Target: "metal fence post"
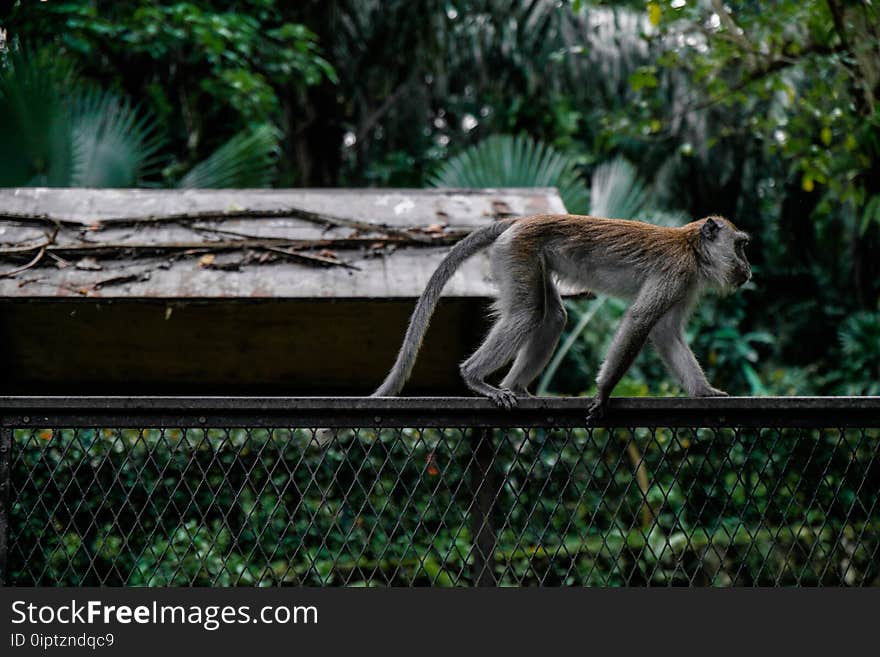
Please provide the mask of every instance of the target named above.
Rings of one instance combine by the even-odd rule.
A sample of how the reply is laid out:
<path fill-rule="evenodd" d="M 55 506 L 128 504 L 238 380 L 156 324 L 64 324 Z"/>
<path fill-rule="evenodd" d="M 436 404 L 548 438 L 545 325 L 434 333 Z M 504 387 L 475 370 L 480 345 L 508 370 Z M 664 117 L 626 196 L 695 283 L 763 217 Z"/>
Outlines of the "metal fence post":
<path fill-rule="evenodd" d="M 12 446 L 12 428 L 4 425 L 0 417 L 0 586 L 5 586 L 7 578 L 7 559 L 9 524 L 9 510 L 10 466 Z"/>
<path fill-rule="evenodd" d="M 472 445 L 473 455 L 470 466 L 470 481 L 473 498 L 471 509 L 471 525 L 473 545 L 473 578 L 475 586 L 493 586 L 497 584 L 495 577 L 495 557 L 496 539 L 493 518 L 493 511 L 498 492 L 498 483 L 494 468 L 494 454 L 491 429 L 475 430 Z"/>

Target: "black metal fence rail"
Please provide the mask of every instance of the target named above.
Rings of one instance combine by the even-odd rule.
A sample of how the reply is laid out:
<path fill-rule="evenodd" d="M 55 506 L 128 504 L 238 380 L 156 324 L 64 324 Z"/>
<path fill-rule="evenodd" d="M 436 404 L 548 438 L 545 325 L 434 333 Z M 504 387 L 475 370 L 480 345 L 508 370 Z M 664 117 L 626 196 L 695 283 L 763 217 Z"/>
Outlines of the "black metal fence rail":
<path fill-rule="evenodd" d="M 0 575 L 11 585 L 281 585 L 880 585 L 880 398 L 615 398 L 602 424 L 585 426 L 586 399 L 529 399 L 513 411 L 501 411 L 484 400 L 468 398 L 150 398 L 0 397 Z"/>

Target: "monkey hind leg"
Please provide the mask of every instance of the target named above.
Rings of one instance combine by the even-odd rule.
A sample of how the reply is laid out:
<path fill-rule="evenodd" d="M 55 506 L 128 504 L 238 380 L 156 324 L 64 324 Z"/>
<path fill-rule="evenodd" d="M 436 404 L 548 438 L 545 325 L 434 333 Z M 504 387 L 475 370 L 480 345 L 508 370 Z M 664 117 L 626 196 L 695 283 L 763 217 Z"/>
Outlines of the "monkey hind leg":
<path fill-rule="evenodd" d="M 500 407 L 511 408 L 517 404 L 516 396 L 509 388 L 492 386 L 485 381 L 486 377 L 509 363 L 526 343 L 542 322 L 544 316 L 546 275 L 543 261 L 536 257 L 527 262 L 517 255 L 508 242 L 498 241 L 490 254 L 494 276 L 499 292 L 494 307 L 497 319 L 482 344 L 461 366 L 461 374 L 467 386 L 474 392 L 488 397 Z"/>
<path fill-rule="evenodd" d="M 532 317 L 526 313 L 518 313 L 513 316 L 503 315 L 499 318 L 480 347 L 466 360 L 462 363 L 460 370 L 465 383 L 472 391 L 489 398 L 500 407 L 511 408 L 516 405 L 516 396 L 509 388 L 492 386 L 485 381 L 486 377 L 506 364 L 514 357 L 535 327 Z"/>
<path fill-rule="evenodd" d="M 558 292 L 550 279 L 545 278 L 545 306 L 542 320 L 519 351 L 510 370 L 501 383 L 502 388 L 508 388 L 519 396 L 529 396 L 527 388 L 542 371 L 551 357 L 557 345 L 565 325 L 567 315 Z"/>

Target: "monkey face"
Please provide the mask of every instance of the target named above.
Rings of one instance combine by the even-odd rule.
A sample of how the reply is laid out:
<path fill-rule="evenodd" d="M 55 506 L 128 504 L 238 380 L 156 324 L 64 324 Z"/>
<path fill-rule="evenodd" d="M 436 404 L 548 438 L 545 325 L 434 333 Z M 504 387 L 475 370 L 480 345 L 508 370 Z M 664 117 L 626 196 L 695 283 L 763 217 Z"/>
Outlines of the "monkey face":
<path fill-rule="evenodd" d="M 733 238 L 735 260 L 733 264 L 732 271 L 733 281 L 736 287 L 741 286 L 751 278 L 752 273 L 750 264 L 745 254 L 745 247 L 749 244 L 750 238 L 748 234 L 737 230 Z"/>
<path fill-rule="evenodd" d="M 750 236 L 746 233 L 739 230 L 729 221 L 721 217 L 707 217 L 700 228 L 703 253 L 712 270 L 712 277 L 722 290 L 728 292 L 735 290 L 750 280 L 752 273 L 750 264 L 745 254 L 745 247 L 749 244 Z"/>

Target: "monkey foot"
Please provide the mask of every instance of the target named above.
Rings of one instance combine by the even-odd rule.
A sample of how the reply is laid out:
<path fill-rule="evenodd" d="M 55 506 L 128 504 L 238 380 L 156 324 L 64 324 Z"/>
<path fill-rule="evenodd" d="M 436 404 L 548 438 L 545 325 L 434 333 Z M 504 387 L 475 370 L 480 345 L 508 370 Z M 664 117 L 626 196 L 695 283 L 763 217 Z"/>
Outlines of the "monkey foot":
<path fill-rule="evenodd" d="M 517 406 L 517 397 L 515 393 L 509 389 L 505 388 L 499 388 L 487 393 L 488 398 L 499 407 L 509 410 Z"/>
<path fill-rule="evenodd" d="M 714 388 L 709 388 L 708 390 L 699 393 L 694 396 L 699 397 L 725 397 L 729 396 L 728 393 L 722 390 Z"/>

